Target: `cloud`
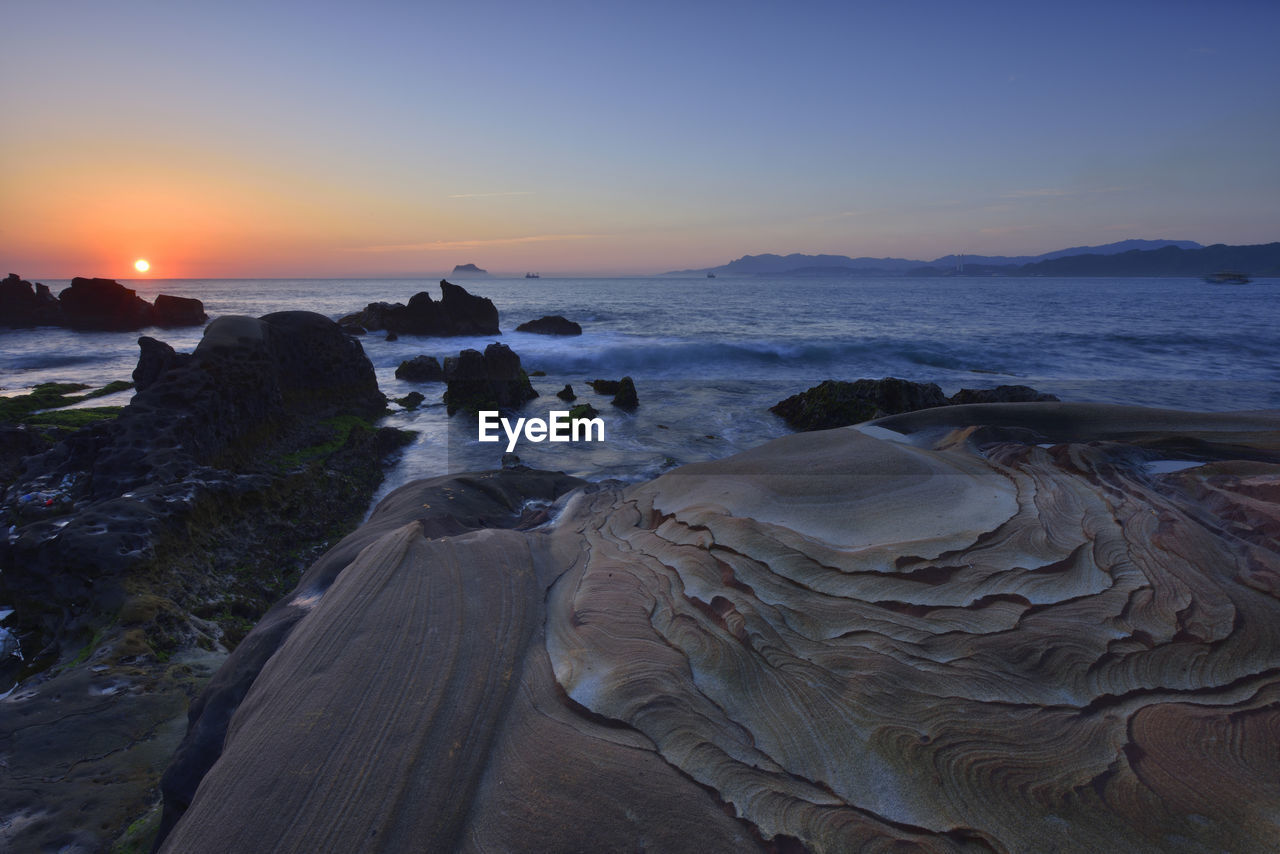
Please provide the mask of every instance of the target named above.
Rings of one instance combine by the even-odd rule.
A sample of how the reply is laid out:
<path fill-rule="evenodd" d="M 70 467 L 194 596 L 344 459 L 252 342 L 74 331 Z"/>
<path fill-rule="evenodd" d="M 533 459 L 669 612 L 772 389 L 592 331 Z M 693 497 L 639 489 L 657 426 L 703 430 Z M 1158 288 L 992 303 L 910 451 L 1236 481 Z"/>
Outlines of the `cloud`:
<path fill-rule="evenodd" d="M 366 253 L 377 253 L 439 251 L 479 247 L 591 239 L 598 236 L 590 234 L 548 234 L 514 237 L 484 239 L 427 241 L 414 243 L 377 245 L 358 247 L 348 247 L 344 251 Z"/>
<path fill-rule="evenodd" d="M 530 191 L 509 191 L 505 192 L 473 193 L 451 194 L 446 198 L 455 199 L 488 198 L 510 196 L 518 196 L 533 195 L 537 193 Z"/>

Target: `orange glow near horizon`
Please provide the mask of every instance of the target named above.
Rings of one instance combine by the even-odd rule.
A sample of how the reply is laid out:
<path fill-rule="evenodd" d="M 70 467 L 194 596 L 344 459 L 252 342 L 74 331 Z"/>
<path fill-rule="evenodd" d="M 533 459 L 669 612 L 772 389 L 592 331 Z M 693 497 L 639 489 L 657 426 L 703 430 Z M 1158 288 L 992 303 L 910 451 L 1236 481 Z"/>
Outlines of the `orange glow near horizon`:
<path fill-rule="evenodd" d="M 139 259 L 134 264 L 135 270 L 140 273 L 145 273 L 149 271 L 150 267 L 150 263 L 144 259 Z"/>

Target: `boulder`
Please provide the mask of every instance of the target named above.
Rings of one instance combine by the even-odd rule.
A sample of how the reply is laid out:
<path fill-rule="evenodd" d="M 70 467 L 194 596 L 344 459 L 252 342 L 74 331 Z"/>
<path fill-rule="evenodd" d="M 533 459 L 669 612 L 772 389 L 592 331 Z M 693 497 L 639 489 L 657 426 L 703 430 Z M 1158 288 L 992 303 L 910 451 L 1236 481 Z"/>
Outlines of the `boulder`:
<path fill-rule="evenodd" d="M 436 382 L 445 380 L 443 368 L 437 359 L 432 356 L 420 355 L 404 361 L 398 366 L 395 372 L 396 378 L 412 382 Z"/>
<path fill-rule="evenodd" d="M 617 389 L 611 402 L 613 406 L 628 410 L 633 410 L 638 407 L 638 399 L 634 383 L 630 376 L 624 376 L 618 383 Z"/>
<path fill-rule="evenodd" d="M 10 273 L 6 278 L 0 281 L 0 327 L 61 326 L 63 322 L 61 305 L 45 285 L 38 283 L 33 288 L 32 283 L 21 279 L 17 274 Z"/>
<path fill-rule="evenodd" d="M 577 397 L 570 384 L 566 384 L 563 389 L 556 393 L 556 396 L 563 401 L 570 402 L 577 399 Z"/>
<path fill-rule="evenodd" d="M 114 331 L 123 330 L 134 330 L 154 324 L 154 310 L 152 305 L 138 296 L 135 291 L 110 279 L 75 277 L 69 287 L 60 292 L 59 297 L 66 325 L 74 329 Z"/>
<path fill-rule="evenodd" d="M 516 331 L 548 335 L 573 336 L 582 335 L 582 329 L 580 325 L 559 315 L 551 315 L 517 325 Z"/>
<path fill-rule="evenodd" d="M 962 389 L 948 399 L 951 405 L 961 405 L 981 403 L 1047 402 L 1060 400 L 1056 396 L 1038 391 L 1025 385 L 1001 385 L 991 389 Z"/>
<path fill-rule="evenodd" d="M 413 391 L 403 397 L 395 399 L 396 402 L 407 410 L 415 410 L 425 400 L 425 396 L 421 392 Z"/>
<path fill-rule="evenodd" d="M 937 385 L 911 382 L 895 378 L 877 380 L 864 379 L 853 382 L 828 380 L 801 393 L 790 397 L 771 407 L 770 411 L 780 416 L 795 429 L 805 431 L 831 429 L 893 414 L 946 405 L 948 401 Z"/>
<path fill-rule="evenodd" d="M 177 327 L 201 325 L 208 320 L 201 300 L 161 294 L 156 297 L 153 312 L 154 324 L 163 327 Z"/>
<path fill-rule="evenodd" d="M 483 354 L 473 349 L 465 349 L 456 357 L 447 357 L 444 364 L 444 375 L 447 386 L 444 398 L 450 416 L 460 409 L 470 412 L 485 410 L 512 410 L 538 396 L 521 366 L 519 356 L 503 344 L 493 343 L 486 348 Z"/>
<path fill-rule="evenodd" d="M 407 306 L 399 303 L 391 304 L 385 302 L 369 303 L 364 310 L 339 319 L 341 324 L 355 324 L 372 331 L 388 331 L 388 341 L 391 333 L 431 336 L 500 335 L 497 309 L 489 299 L 473 295 L 460 286 L 441 279 L 442 299 L 435 302 L 425 290 L 411 297 Z"/>
<path fill-rule="evenodd" d="M 139 361 L 132 374 L 136 389 L 142 391 L 151 386 L 169 369 L 186 364 L 191 358 L 191 354 L 178 354 L 170 345 L 149 336 L 142 336 L 138 340 L 140 350 Z"/>
<path fill-rule="evenodd" d="M 588 381 L 588 385 L 592 388 L 595 393 L 605 395 L 613 395 L 618 393 L 621 385 L 620 381 L 614 380 L 597 379 Z"/>

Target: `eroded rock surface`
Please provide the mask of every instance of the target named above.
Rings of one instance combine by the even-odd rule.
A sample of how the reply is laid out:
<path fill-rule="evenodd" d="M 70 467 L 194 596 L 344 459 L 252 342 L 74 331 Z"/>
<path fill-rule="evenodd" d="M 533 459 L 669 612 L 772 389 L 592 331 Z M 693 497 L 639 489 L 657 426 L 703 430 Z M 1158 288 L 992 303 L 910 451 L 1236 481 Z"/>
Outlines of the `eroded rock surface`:
<path fill-rule="evenodd" d="M 559 500 L 546 524 L 524 530 L 455 530 L 390 515 L 254 678 L 228 728 L 224 749 L 163 849 L 170 852 L 406 850 L 538 850 L 1081 851 L 1273 851 L 1280 825 L 1280 415 L 1208 414 L 1026 402 L 912 412 L 863 427 L 790 436 L 723 461 L 686 466 L 643 485 L 581 488 Z"/>
<path fill-rule="evenodd" d="M 345 325 L 358 326 L 370 331 L 385 331 L 389 333 L 431 336 L 500 335 L 498 312 L 491 300 L 470 293 L 460 286 L 441 279 L 442 298 L 437 302 L 425 291 L 415 294 L 407 304 L 379 302 L 368 304 L 364 310 L 344 317 L 338 323 Z"/>

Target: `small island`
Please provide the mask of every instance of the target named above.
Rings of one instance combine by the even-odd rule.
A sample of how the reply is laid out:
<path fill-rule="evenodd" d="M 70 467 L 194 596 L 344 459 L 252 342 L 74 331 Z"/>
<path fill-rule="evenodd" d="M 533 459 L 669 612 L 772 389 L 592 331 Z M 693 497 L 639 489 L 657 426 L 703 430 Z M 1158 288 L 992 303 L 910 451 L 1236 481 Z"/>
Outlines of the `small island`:
<path fill-rule="evenodd" d="M 472 263 L 458 264 L 453 268 L 452 275 L 456 277 L 463 276 L 483 276 L 488 275 L 488 271 L 479 267 Z"/>

